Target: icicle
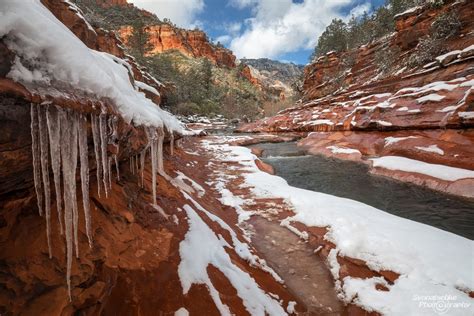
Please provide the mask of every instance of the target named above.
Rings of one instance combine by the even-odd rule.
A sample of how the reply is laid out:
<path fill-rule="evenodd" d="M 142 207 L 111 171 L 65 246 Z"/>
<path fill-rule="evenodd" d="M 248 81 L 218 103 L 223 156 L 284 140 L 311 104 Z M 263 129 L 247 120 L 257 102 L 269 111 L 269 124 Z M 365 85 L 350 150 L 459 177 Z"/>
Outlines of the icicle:
<path fill-rule="evenodd" d="M 96 114 L 91 114 L 91 123 L 94 145 L 94 149 L 96 160 L 96 173 L 97 179 L 98 193 L 99 198 L 100 196 L 100 191 L 102 175 L 101 153 L 101 141 L 99 127 L 99 118 Z"/>
<path fill-rule="evenodd" d="M 33 171 L 35 188 L 37 199 L 37 203 L 40 215 L 44 214 L 43 213 L 43 192 L 41 176 L 40 148 L 39 139 L 38 114 L 38 110 L 36 105 L 32 103 L 31 106 L 31 125 L 32 147 Z"/>
<path fill-rule="evenodd" d="M 112 161 L 113 157 L 111 156 L 109 157 L 108 158 L 108 180 L 109 190 L 111 190 L 112 186 Z"/>
<path fill-rule="evenodd" d="M 139 154 L 135 155 L 134 162 L 135 160 L 135 168 L 134 168 L 136 173 L 138 174 L 139 170 L 139 160 L 138 162 L 139 158 L 138 155 Z"/>
<path fill-rule="evenodd" d="M 117 177 L 117 181 L 120 181 L 119 165 L 118 159 L 116 154 L 115 153 L 114 157 L 116 169 Z"/>
<path fill-rule="evenodd" d="M 57 209 L 58 219 L 60 230 L 61 235 L 63 235 L 62 205 L 61 182 L 60 184 L 61 176 L 61 168 L 60 143 L 61 139 L 60 130 L 60 119 L 59 114 L 60 108 L 49 107 L 47 111 L 47 122 L 50 145 L 51 164 L 53 172 L 55 189 L 56 195 L 56 205 Z"/>
<path fill-rule="evenodd" d="M 75 183 L 75 166 L 73 166 L 73 150 L 72 148 L 74 144 L 72 134 L 73 128 L 69 127 L 70 122 L 68 118 L 68 113 L 64 111 L 59 112 L 61 127 L 61 155 L 63 170 L 64 208 L 65 235 L 66 239 L 67 269 L 67 276 L 66 276 L 70 301 L 71 299 L 71 282 L 70 280 L 71 274 L 73 247 L 73 183 Z"/>
<path fill-rule="evenodd" d="M 160 175 L 164 176 L 165 174 L 164 168 L 163 165 L 163 147 L 164 135 L 163 128 L 158 128 L 157 130 L 158 134 L 157 155 L 158 155 L 157 160 L 158 158 L 158 171 Z"/>
<path fill-rule="evenodd" d="M 87 132 L 87 117 L 80 114 L 78 127 L 79 145 L 79 152 L 81 168 L 80 170 L 81 180 L 82 197 L 83 201 L 83 206 L 86 228 L 86 232 L 88 239 L 90 248 L 92 248 L 91 221 L 90 213 L 89 192 L 89 176 L 88 155 Z"/>
<path fill-rule="evenodd" d="M 144 174 L 145 162 L 146 150 L 149 148 L 147 147 L 144 149 L 143 149 L 140 155 L 140 164 L 141 182 L 141 187 L 145 186 L 144 185 Z"/>
<path fill-rule="evenodd" d="M 109 173 L 108 175 L 109 167 L 107 153 L 107 117 L 106 115 L 102 113 L 99 117 L 100 124 L 99 125 L 100 129 L 101 149 L 102 162 L 103 176 L 103 180 L 106 197 L 108 197 L 108 184 L 107 182 L 109 178 Z"/>
<path fill-rule="evenodd" d="M 118 125 L 118 118 L 116 117 L 111 117 L 109 120 L 109 124 L 111 132 L 110 139 L 109 137 L 109 142 L 115 147 L 116 147 L 115 153 L 113 157 L 115 164 L 116 167 L 117 181 L 120 181 L 119 165 L 118 160 L 119 146 Z"/>
<path fill-rule="evenodd" d="M 173 155 L 174 153 L 174 134 L 172 130 L 170 128 L 169 132 L 170 136 L 170 155 Z"/>
<path fill-rule="evenodd" d="M 78 147 L 78 127 L 79 123 L 78 114 L 74 112 L 69 112 L 69 127 L 71 130 L 71 140 L 69 144 L 71 147 L 71 165 L 73 169 L 74 176 L 73 180 L 71 184 L 71 192 L 73 208 L 73 224 L 74 236 L 75 250 L 76 258 L 79 258 L 78 235 L 78 207 L 76 189 L 76 177 L 75 177 L 77 165 Z"/>
<path fill-rule="evenodd" d="M 46 115 L 46 110 L 42 107 L 37 109 L 38 114 L 39 130 L 40 149 L 42 177 L 44 191 L 45 205 L 46 229 L 48 249 L 49 253 L 49 257 L 52 258 L 51 245 L 51 230 L 50 226 L 51 208 L 50 180 L 49 175 L 49 142 L 47 130 Z"/>
<path fill-rule="evenodd" d="M 133 154 L 130 158 L 130 167 L 132 174 L 135 174 L 135 168 L 134 170 L 135 164 L 135 160 L 134 162 L 135 157 Z"/>
<path fill-rule="evenodd" d="M 147 129 L 148 143 L 151 149 L 151 153 L 152 177 L 152 185 L 153 201 L 153 205 L 156 205 L 156 186 L 157 164 L 157 137 L 155 128 L 151 127 Z"/>

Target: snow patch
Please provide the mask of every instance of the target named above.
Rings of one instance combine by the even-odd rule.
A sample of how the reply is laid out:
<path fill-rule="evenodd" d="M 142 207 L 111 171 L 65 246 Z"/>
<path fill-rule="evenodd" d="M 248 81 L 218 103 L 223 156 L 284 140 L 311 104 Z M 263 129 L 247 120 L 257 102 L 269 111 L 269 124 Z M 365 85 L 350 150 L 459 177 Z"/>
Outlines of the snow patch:
<path fill-rule="evenodd" d="M 468 254 L 472 253 L 473 242 L 463 237 L 426 225 L 395 216 L 359 202 L 290 186 L 284 179 L 260 171 L 255 164 L 254 157 L 248 148 L 217 144 L 205 143 L 206 148 L 215 152 L 222 160 L 231 155 L 246 170 L 244 186 L 249 188 L 254 195 L 261 198 L 282 198 L 291 205 L 296 215 L 285 220 L 301 222 L 309 226 L 326 227 L 330 230 L 324 237 L 335 244 L 339 255 L 364 260 L 374 271 L 389 270 L 402 274 L 393 285 L 385 284 L 382 278 L 369 278 L 365 279 L 345 278 L 342 290 L 342 298 L 357 294 L 356 304 L 383 314 L 392 315 L 418 315 L 423 311 L 416 302 L 412 303 L 414 296 L 422 293 L 428 295 L 441 293 L 457 296 L 457 303 L 472 304 L 472 299 L 461 289 L 469 291 L 474 289 L 474 279 L 472 275 L 472 260 Z M 379 291 L 374 287 L 378 282 L 388 286 L 389 291 Z M 336 273 L 337 263 L 332 259 L 331 266 Z M 466 310 L 458 310 L 456 314 L 465 315 Z"/>
<path fill-rule="evenodd" d="M 405 137 L 386 137 L 385 139 L 385 143 L 384 147 L 386 147 L 398 142 L 401 141 L 409 139 L 413 139 L 418 138 L 415 136 L 409 136 Z"/>
<path fill-rule="evenodd" d="M 278 302 L 264 292 L 260 288 L 254 279 L 247 273 L 241 270 L 238 266 L 234 265 L 224 248 L 230 246 L 221 236 L 217 236 L 205 223 L 193 208 L 185 204 L 183 208 L 186 212 L 188 217 L 189 229 L 180 245 L 179 249 L 181 261 L 178 267 L 178 272 L 184 294 L 188 293 L 192 284 L 205 284 L 208 288 L 211 296 L 221 314 L 226 315 L 231 315 L 229 307 L 222 302 L 218 292 L 212 283 L 207 272 L 207 266 L 212 265 L 218 269 L 225 275 L 237 292 L 248 312 L 253 315 L 263 315 L 266 313 L 272 315 L 285 315 L 285 312 Z"/>
<path fill-rule="evenodd" d="M 474 119 L 474 111 L 470 111 L 468 112 L 460 112 L 459 111 L 458 116 L 465 119 Z"/>
<path fill-rule="evenodd" d="M 5 44 L 17 55 L 11 71 L 7 76 L 25 85 L 28 89 L 35 91 L 43 86 L 48 92 L 52 86 L 66 87 L 72 91 L 81 91 L 85 94 L 93 94 L 98 99 L 109 99 L 113 101 L 123 118 L 127 122 L 133 122 L 138 125 L 154 126 L 158 127 L 165 125 L 172 130 L 181 131 L 182 127 L 180 122 L 169 113 L 161 109 L 142 93 L 137 91 L 129 79 L 129 71 L 127 62 L 105 52 L 100 52 L 90 49 L 81 41 L 44 6 L 38 1 L 18 1 L 9 0 L 0 2 L 0 11 L 3 15 L 0 21 L 0 37 L 5 36 Z"/>
<path fill-rule="evenodd" d="M 158 96 L 160 96 L 160 93 L 154 88 L 143 82 L 136 80 L 135 81 L 135 85 L 139 88 L 143 90 L 145 90 L 154 94 Z"/>
<path fill-rule="evenodd" d="M 359 150 L 350 148 L 344 148 L 336 146 L 329 146 L 325 148 L 332 150 L 331 151 L 332 153 L 339 154 L 361 154 L 361 152 Z"/>
<path fill-rule="evenodd" d="M 435 153 L 440 155 L 444 155 L 444 151 L 437 146 L 438 145 L 429 145 L 431 146 L 423 147 L 419 146 L 415 146 L 415 148 L 423 151 Z"/>
<path fill-rule="evenodd" d="M 449 181 L 455 181 L 468 178 L 474 178 L 474 171 L 470 170 L 446 166 L 446 165 L 433 164 L 398 156 L 386 156 L 382 157 L 369 159 L 373 162 L 373 167 L 379 167 L 391 170 L 419 173 L 444 180 Z"/>
<path fill-rule="evenodd" d="M 187 309 L 183 307 L 181 307 L 181 308 L 177 310 L 174 314 L 176 316 L 189 316 L 189 313 Z"/>
<path fill-rule="evenodd" d="M 424 96 L 417 99 L 416 101 L 419 103 L 427 102 L 430 101 L 434 102 L 438 102 L 445 98 L 445 96 L 442 96 L 438 94 L 430 94 L 425 96 Z"/>
<path fill-rule="evenodd" d="M 390 122 L 385 121 L 381 120 L 377 120 L 376 123 L 382 126 L 392 126 L 392 123 Z"/>

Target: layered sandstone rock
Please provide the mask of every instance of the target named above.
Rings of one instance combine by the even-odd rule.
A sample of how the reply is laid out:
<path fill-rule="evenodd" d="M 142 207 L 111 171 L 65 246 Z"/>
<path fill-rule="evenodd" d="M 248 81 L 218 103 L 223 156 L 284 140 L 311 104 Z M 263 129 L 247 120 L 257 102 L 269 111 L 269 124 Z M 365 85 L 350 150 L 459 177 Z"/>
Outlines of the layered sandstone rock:
<path fill-rule="evenodd" d="M 217 295 L 211 295 L 207 286 L 196 281 L 185 291 L 178 267 L 182 261 L 180 247 L 191 226 L 185 207 L 193 201 L 203 209 L 215 210 L 223 220 L 219 222 L 200 211 L 196 215 L 215 237 L 227 247 L 224 252 L 234 270 L 247 274 L 263 293 L 274 293 L 284 306 L 297 299 L 269 273 L 250 264 L 232 245 L 245 240 L 242 231 L 228 228 L 223 223 L 236 227 L 237 221 L 233 210 L 219 203 L 219 195 L 205 183 L 208 179 L 207 158 L 188 154 L 165 144 L 164 155 L 164 167 L 159 177 L 150 165 L 149 154 L 144 154 L 145 161 L 140 169 L 138 156 L 150 144 L 147 135 L 148 128 L 136 125 L 122 119 L 114 101 L 89 94 L 63 81 L 61 86 L 56 82 L 40 87 L 30 86 L 26 87 L 8 77 L 16 56 L 4 42 L 0 41 L 0 165 L 0 259 L 2 266 L 0 281 L 0 314 L 17 315 L 121 314 L 140 315 L 172 314 L 183 308 L 195 315 L 220 315 L 216 300 L 226 307 L 230 313 L 241 315 L 249 313 L 242 296 L 223 272 L 223 268 L 209 264 L 204 270 Z M 38 214 L 39 195 L 35 192 L 34 167 L 32 151 L 32 135 L 37 129 L 32 122 L 36 111 L 44 111 L 48 107 L 61 113 L 72 113 L 89 118 L 97 113 L 114 119 L 106 120 L 104 136 L 107 143 L 101 147 L 106 154 L 104 162 L 110 167 L 116 165 L 110 178 L 108 196 L 98 193 L 98 183 L 106 183 L 96 178 L 95 143 L 93 129 L 88 118 L 80 130 L 86 133 L 85 143 L 89 149 L 89 155 L 81 155 L 81 170 L 87 160 L 90 171 L 71 182 L 84 183 L 84 179 L 89 179 L 90 214 L 92 243 L 88 239 L 86 217 L 82 212 L 82 199 L 77 199 L 79 213 L 78 232 L 78 250 L 72 263 L 70 296 L 66 280 L 69 244 L 61 234 L 57 216 L 56 201 L 71 202 L 56 195 L 55 188 L 51 188 L 51 220 L 46 220 Z M 137 65 L 128 72 L 131 85 L 145 76 Z M 53 11 L 67 12 L 67 3 L 52 0 L 47 3 Z M 77 33 L 85 35 L 86 23 L 69 15 Z M 101 43 L 99 31 L 95 30 L 80 40 Z M 78 144 L 60 139 L 64 169 L 64 151 Z M 50 223 L 52 252 L 48 254 L 46 223 Z M 69 135 L 76 126 L 70 122 L 60 127 Z M 175 177 L 193 174 L 196 183 L 187 178 L 178 183 Z M 206 193 L 205 198 L 194 189 L 197 182 Z M 53 175 L 43 172 L 43 181 L 49 178 L 52 185 Z M 127 66 L 122 59 L 111 58 L 117 64 Z M 122 72 L 121 66 L 107 68 L 110 71 Z M 152 193 L 159 190 L 155 206 Z M 120 52 L 120 47 L 105 47 Z M 110 158 L 114 155 L 118 157 L 113 163 Z M 45 128 L 39 131 L 48 136 Z M 167 142 L 172 138 L 167 132 Z M 78 187 L 77 196 L 82 196 Z M 144 104 L 131 104 L 138 107 Z"/>
<path fill-rule="evenodd" d="M 353 51 L 338 53 L 332 52 L 320 57 L 305 68 L 304 93 L 303 101 L 310 101 L 331 94 L 338 95 L 347 91 L 356 91 L 366 87 L 391 92 L 397 89 L 415 84 L 427 84 L 435 80 L 443 80 L 456 77 L 452 71 L 440 71 L 439 62 L 434 60 L 435 64 L 426 68 L 426 72 L 415 69 L 403 68 L 407 57 L 414 53 L 417 45 L 422 37 L 429 34 L 431 25 L 436 18 L 447 12 L 456 12 L 462 25 L 460 33 L 446 42 L 447 51 L 461 50 L 474 44 L 473 35 L 474 23 L 471 18 L 474 7 L 472 1 L 454 1 L 450 0 L 440 8 L 423 8 L 395 17 L 395 32 L 389 36 L 367 45 Z M 388 74 L 382 74 L 376 63 L 376 53 L 382 51 L 387 52 L 386 58 L 393 58 L 388 54 L 391 49 L 399 50 L 395 58 L 396 69 Z M 344 64 L 352 64 L 348 72 L 344 73 L 345 69 Z M 338 78 L 338 82 L 335 82 L 334 78 Z M 463 67 L 469 68 L 469 64 Z"/>
<path fill-rule="evenodd" d="M 145 30 L 149 36 L 149 42 L 152 48 L 148 53 L 150 55 L 158 54 L 170 50 L 177 50 L 187 56 L 198 58 L 203 57 L 207 58 L 215 64 L 222 67 L 235 68 L 236 58 L 229 49 L 211 44 L 205 33 L 199 30 L 189 30 L 181 29 L 165 23 L 160 25 L 148 25 Z M 118 30 L 118 33 L 126 45 L 133 32 L 133 26 L 124 26 Z"/>
<path fill-rule="evenodd" d="M 463 145 L 472 147 L 473 140 L 469 132 L 474 126 L 474 23 L 471 17 L 474 10 L 474 1 L 445 1 L 445 5 L 437 8 L 428 7 L 415 9 L 395 17 L 396 32 L 371 44 L 363 46 L 353 51 L 338 53 L 332 52 L 320 57 L 305 68 L 305 75 L 303 99 L 293 107 L 279 112 L 276 116 L 263 119 L 240 127 L 243 132 L 316 132 L 301 143 L 310 148 L 312 153 L 333 156 L 343 159 L 368 161 L 369 157 L 397 156 L 409 158 L 429 163 L 474 170 L 474 166 L 463 158 L 473 154 L 462 150 Z M 462 26 L 459 34 L 446 41 L 447 53 L 433 58 L 432 62 L 411 69 L 406 62 L 410 55 L 417 54 L 416 47 L 421 37 L 427 35 L 434 20 L 451 9 L 457 13 Z M 414 173 L 375 168 L 373 172 L 401 180 L 411 182 L 454 194 L 472 197 L 472 179 L 453 183 Z M 393 69 L 385 74 L 377 65 L 376 54 L 381 51 L 387 53 L 393 49 L 399 50 Z M 391 150 L 383 149 L 383 138 L 388 137 L 404 137 L 409 135 L 418 137 L 406 142 L 401 142 Z M 428 147 L 432 145 L 444 147 L 446 155 L 441 155 L 416 149 L 416 147 Z M 443 144 L 437 137 L 443 137 L 444 142 L 448 136 L 453 140 Z M 333 151 L 331 146 L 342 147 L 340 151 Z M 347 69 L 347 61 L 353 62 Z M 462 152 L 451 152 L 455 148 Z"/>
<path fill-rule="evenodd" d="M 468 176 L 454 181 L 442 179 L 421 172 L 410 172 L 404 171 L 401 165 L 396 169 L 389 169 L 375 166 L 370 158 L 379 157 L 399 157 L 408 158 L 416 162 L 425 162 L 437 168 L 445 166 L 467 170 L 474 170 L 474 163 L 472 159 L 474 152 L 474 129 L 467 129 L 462 131 L 446 129 L 448 130 L 430 130 L 383 132 L 362 132 L 352 131 L 330 132 L 320 132 L 312 133 L 307 137 L 299 141 L 298 145 L 302 147 L 312 154 L 347 160 L 351 160 L 368 164 L 372 173 L 402 181 L 424 186 L 436 190 L 470 198 L 474 198 L 474 178 Z"/>
<path fill-rule="evenodd" d="M 474 3 L 470 1 L 448 3 L 440 9 L 415 10 L 411 13 L 397 17 L 397 32 L 388 37 L 350 52 L 337 53 L 331 52 L 319 58 L 305 68 L 304 95 L 302 103 L 281 112 L 276 116 L 242 127 L 242 131 L 288 131 L 383 130 L 441 128 L 463 128 L 471 126 L 473 122 L 470 114 L 472 110 L 473 94 L 474 37 L 473 33 L 474 25 L 470 16 L 474 9 Z M 446 44 L 450 53 L 434 58 L 433 62 L 423 67 L 409 69 L 401 63 L 412 53 L 421 35 L 426 35 L 434 18 L 449 10 L 457 10 L 462 26 L 460 34 L 449 40 Z M 384 75 L 375 62 L 376 52 L 394 46 L 399 48 L 401 57 L 391 73 Z M 355 62 L 348 72 L 342 73 L 344 61 L 350 56 Z M 417 35 L 416 40 L 411 37 L 413 28 Z"/>
<path fill-rule="evenodd" d="M 160 92 L 164 91 L 164 86 L 150 75 L 146 71 L 143 67 L 139 67 L 131 56 L 126 55 L 122 43 L 117 37 L 114 32 L 93 28 L 83 17 L 80 8 L 69 2 L 60 2 L 56 0 L 42 0 L 42 3 L 87 46 L 92 49 L 108 53 L 122 59 L 126 60 L 132 67 L 131 79 L 143 82 L 152 87 L 159 93 L 157 94 L 143 89 L 144 93 L 157 104 L 160 104 L 161 100 Z"/>
<path fill-rule="evenodd" d="M 257 74 L 256 73 L 254 68 L 248 65 L 244 65 L 241 70 L 240 72 L 241 76 L 242 76 L 248 80 L 251 84 L 255 86 L 260 90 L 262 89 L 262 84 L 259 79 Z"/>
<path fill-rule="evenodd" d="M 278 101 L 282 101 L 294 97 L 299 93 L 299 92 L 297 87 L 302 75 L 302 67 L 291 63 L 284 63 L 264 58 L 259 59 L 242 59 L 241 62 L 242 67 L 239 74 L 244 77 L 258 89 L 266 92 L 267 100 Z"/>

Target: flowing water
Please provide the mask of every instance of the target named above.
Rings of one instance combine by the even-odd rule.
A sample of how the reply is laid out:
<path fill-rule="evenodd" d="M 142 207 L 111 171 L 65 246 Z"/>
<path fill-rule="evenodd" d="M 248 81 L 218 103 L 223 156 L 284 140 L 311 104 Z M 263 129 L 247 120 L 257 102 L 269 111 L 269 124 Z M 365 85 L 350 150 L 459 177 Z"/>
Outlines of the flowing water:
<path fill-rule="evenodd" d="M 265 257 L 267 262 L 285 281 L 285 285 L 303 304 L 307 312 L 301 315 L 345 315 L 345 308 L 342 302 L 338 300 L 334 286 L 334 281 L 323 259 L 314 253 L 314 249 L 296 235 L 286 228 L 281 226 L 276 222 L 265 219 L 259 216 L 254 216 L 248 221 L 254 228 L 253 246 Z"/>
<path fill-rule="evenodd" d="M 460 198 L 417 186 L 370 174 L 366 165 L 359 163 L 320 156 L 305 155 L 303 150 L 297 147 L 295 142 L 287 143 L 268 143 L 253 145 L 263 149 L 263 160 L 273 166 L 277 175 L 287 180 L 290 185 L 301 188 L 325 193 L 359 201 L 398 216 L 433 226 L 474 240 L 474 201 Z"/>

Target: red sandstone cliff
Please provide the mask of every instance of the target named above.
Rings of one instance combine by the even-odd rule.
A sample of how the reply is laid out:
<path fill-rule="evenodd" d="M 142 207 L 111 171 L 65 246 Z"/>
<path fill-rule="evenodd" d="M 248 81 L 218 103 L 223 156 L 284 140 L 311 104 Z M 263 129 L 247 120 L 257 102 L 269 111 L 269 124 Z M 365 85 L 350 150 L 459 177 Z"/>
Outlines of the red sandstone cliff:
<path fill-rule="evenodd" d="M 147 128 L 126 122 L 118 113 L 116 102 L 75 88 L 71 83 L 53 81 L 42 87 L 30 86 L 26 87 L 8 77 L 17 54 L 1 38 L 0 43 L 0 177 L 0 258 L 2 269 L 0 280 L 0 314 L 17 315 L 123 314 L 138 315 L 173 314 L 183 306 L 193 315 L 220 315 L 206 284 L 193 284 L 185 294 L 178 273 L 178 266 L 181 261 L 179 247 L 190 227 L 186 213 L 182 210 L 193 198 L 204 208 L 217 210 L 225 215 L 228 222 L 236 225 L 235 220 L 206 185 L 208 174 L 200 167 L 201 175 L 197 174 L 195 165 L 187 163 L 197 158 L 177 148 L 172 155 L 171 147 L 165 144 L 164 172 L 174 178 L 177 170 L 193 176 L 209 192 L 203 199 L 183 181 L 180 187 L 188 187 L 187 194 L 162 175 L 154 182 L 156 170 L 150 169 L 149 156 L 141 169 L 142 181 L 138 171 L 138 154 L 148 147 Z M 84 179 L 88 179 L 91 227 L 92 242 L 88 238 L 86 219 L 82 212 L 83 204 L 82 199 L 77 199 L 77 208 L 81 210 L 76 226 L 78 245 L 70 274 L 71 292 L 68 296 L 66 254 L 71 247 L 60 230 L 57 215 L 56 202 L 71 203 L 69 199 L 56 196 L 57 188 L 52 184 L 53 175 L 48 166 L 42 168 L 43 182 L 51 181 L 51 195 L 35 193 L 34 164 L 32 134 L 38 133 L 38 119 L 43 144 L 48 143 L 49 123 L 47 128 L 41 126 L 50 110 L 64 118 L 81 117 L 83 123 L 80 128 L 73 120 L 60 123 L 61 135 L 73 135 L 75 130 L 85 132 L 84 142 L 90 153 L 80 157 L 80 166 L 88 165 L 92 168 L 69 183 L 78 183 L 78 197 Z M 142 79 L 152 81 L 123 51 L 114 37 L 93 29 L 77 14 L 71 14 L 77 8 L 60 0 L 49 0 L 44 2 L 60 21 L 67 26 L 89 47 L 126 58 L 133 67 L 129 71 L 130 84 Z M 234 236 L 210 217 L 204 217 L 204 221 L 229 246 L 225 252 L 234 264 L 251 275 L 265 292 L 273 293 L 286 303 L 298 300 L 268 273 L 251 265 L 231 248 L 236 239 L 245 240 L 240 230 L 236 230 Z M 244 314 L 248 311 L 227 277 L 213 265 L 208 265 L 206 272 L 223 304 L 234 314 Z M 106 153 L 103 163 L 112 166 L 112 155 L 117 155 L 115 162 L 117 169 L 110 178 L 108 197 L 103 192 L 99 195 L 97 184 L 106 184 L 95 176 L 99 165 L 94 158 L 96 140 L 91 117 L 105 116 L 105 124 L 101 124 L 102 154 Z M 39 196 L 51 196 L 51 221 L 38 214 L 38 205 L 42 205 Z M 76 147 L 78 142 L 60 139 L 62 166 L 61 176 L 65 179 L 64 156 L 69 147 Z M 152 204 L 152 192 L 159 186 L 158 203 L 163 209 L 159 209 Z M 48 256 L 47 223 L 51 223 L 51 252 Z M 48 161 L 48 153 L 41 144 L 41 162 Z M 123 59 L 107 58 L 126 66 Z M 208 164 L 204 157 L 199 157 L 202 165 Z M 163 130 L 168 141 L 171 134 Z M 130 104 L 138 108 L 142 104 Z M 124 71 L 119 65 L 118 72 Z"/>
<path fill-rule="evenodd" d="M 247 79 L 251 84 L 255 86 L 260 90 L 262 89 L 262 84 L 258 77 L 255 73 L 255 70 L 248 65 L 244 65 L 241 70 L 240 73 L 240 75 Z"/>
<path fill-rule="evenodd" d="M 148 53 L 150 55 L 158 54 L 170 50 L 177 50 L 187 56 L 198 58 L 203 57 L 207 58 L 218 66 L 232 68 L 236 66 L 235 62 L 236 58 L 231 51 L 223 47 L 216 46 L 210 43 L 205 32 L 198 30 L 187 30 L 174 27 L 168 24 L 162 24 L 160 25 L 148 25 L 145 29 L 149 37 L 149 42 L 152 48 Z M 118 32 L 119 35 L 126 44 L 133 31 L 133 26 L 123 26 Z"/>
<path fill-rule="evenodd" d="M 243 127 L 245 131 L 289 131 L 380 130 L 450 128 L 462 128 L 473 127 L 474 121 L 466 112 L 472 111 L 473 93 L 472 86 L 474 57 L 474 23 L 471 17 L 474 10 L 474 3 L 470 1 L 450 1 L 440 9 L 431 9 L 419 10 L 397 17 L 395 33 L 374 43 L 363 46 L 354 51 L 339 53 L 332 52 L 320 57 L 305 68 L 304 92 L 302 103 L 281 112 L 277 116 L 265 119 Z M 423 66 L 411 68 L 404 65 L 404 61 L 413 54 L 420 37 L 427 34 L 434 18 L 449 10 L 457 10 L 462 26 L 460 33 L 446 42 L 448 54 L 433 58 L 434 61 Z M 397 65 L 393 71 L 384 75 L 375 62 L 376 52 L 397 46 L 400 51 L 399 56 L 395 56 Z M 342 62 L 350 55 L 353 59 L 353 65 L 346 71 Z M 450 86 L 444 86 L 433 84 L 441 81 Z"/>
<path fill-rule="evenodd" d="M 132 67 L 132 79 L 144 82 L 158 91 L 162 93 L 164 86 L 146 72 L 146 68 L 139 67 L 132 57 L 127 55 L 124 50 L 121 42 L 117 37 L 114 32 L 92 27 L 83 17 L 79 8 L 71 3 L 65 2 L 58 5 L 57 0 L 42 0 L 42 3 L 65 25 L 80 39 L 90 48 L 96 50 L 106 52 L 119 58 L 126 60 Z M 160 95 L 143 90 L 144 93 L 158 105 L 162 101 Z M 125 0 L 121 1 L 111 1 L 107 0 L 102 3 L 112 6 L 122 3 L 127 4 Z"/>
<path fill-rule="evenodd" d="M 250 132 L 268 131 L 277 132 L 297 131 L 302 132 L 315 132 L 299 143 L 314 153 L 361 161 L 371 164 L 369 157 L 395 155 L 431 163 L 473 170 L 470 160 L 473 140 L 472 133 L 474 126 L 474 23 L 472 16 L 474 9 L 474 1 L 446 1 L 441 8 L 422 8 L 396 16 L 396 32 L 375 42 L 352 51 L 339 53 L 332 52 L 320 57 L 305 68 L 304 92 L 302 101 L 292 108 L 281 111 L 276 115 L 241 127 L 241 131 Z M 445 41 L 447 54 L 436 56 L 424 65 L 411 66 L 406 60 L 419 53 L 416 49 L 421 37 L 427 35 L 434 20 L 444 12 L 455 10 L 462 25 L 459 34 Z M 445 192 L 472 197 L 474 179 L 463 180 L 459 183 L 440 180 L 421 174 L 375 168 L 373 172 L 401 180 L 427 186 Z M 395 65 L 391 71 L 384 73 L 376 61 L 377 52 L 386 53 L 385 59 L 393 58 Z M 389 146 L 386 137 L 393 137 L 402 141 Z M 344 148 L 353 153 L 345 154 L 335 148 Z M 390 56 L 390 51 L 398 51 L 397 56 Z M 427 150 L 429 146 L 437 148 L 436 152 Z M 347 60 L 352 60 L 351 66 L 347 67 Z"/>

